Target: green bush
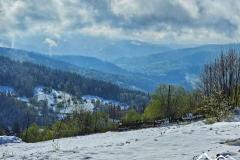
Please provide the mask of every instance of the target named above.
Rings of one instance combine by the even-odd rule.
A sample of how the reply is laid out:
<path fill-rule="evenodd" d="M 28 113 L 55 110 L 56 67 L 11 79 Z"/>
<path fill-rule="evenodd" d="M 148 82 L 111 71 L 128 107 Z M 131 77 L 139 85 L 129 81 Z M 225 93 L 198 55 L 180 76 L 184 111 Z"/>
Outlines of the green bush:
<path fill-rule="evenodd" d="M 219 121 L 218 120 L 216 117 L 210 117 L 212 118 L 208 118 L 203 122 L 206 124 L 213 124 Z"/>
<path fill-rule="evenodd" d="M 64 121 L 58 121 L 48 127 L 40 127 L 35 124 L 33 124 L 27 129 L 23 132 L 22 136 L 21 136 L 24 141 L 29 142 L 33 142 L 44 141 L 53 139 L 58 138 L 75 136 L 101 132 L 103 132 L 115 129 L 116 125 L 110 121 L 107 114 L 105 113 L 98 112 L 96 113 L 86 112 L 80 111 L 82 112 L 77 112 L 63 120 Z"/>
<path fill-rule="evenodd" d="M 129 123 L 138 122 L 142 121 L 142 117 L 141 114 L 137 113 L 134 109 L 130 109 L 132 110 L 128 111 L 122 119 L 123 122 L 125 123 Z"/>
<path fill-rule="evenodd" d="M 5 135 L 5 133 L 4 129 L 0 127 L 0 136 L 3 135 Z"/>
<path fill-rule="evenodd" d="M 154 120 L 163 118 L 163 110 L 161 108 L 161 101 L 158 99 L 154 100 L 153 99 L 145 110 L 144 112 L 143 119 L 145 121 L 150 120 Z"/>
<path fill-rule="evenodd" d="M 22 139 L 27 142 L 36 142 L 41 140 L 41 131 L 39 127 L 39 126 L 34 123 L 35 124 L 33 124 L 25 131 L 24 132 L 22 135 Z"/>
<path fill-rule="evenodd" d="M 217 92 L 210 96 L 207 96 L 203 97 L 202 104 L 202 105 L 199 109 L 199 113 L 200 113 L 206 117 L 211 119 L 212 118 L 218 120 L 216 121 L 221 121 L 225 119 L 229 116 L 231 112 L 230 111 L 232 107 L 232 106 L 229 100 L 225 95 L 220 92 Z"/>
<path fill-rule="evenodd" d="M 189 92 L 185 90 L 184 89 L 184 88 L 171 85 L 160 85 L 159 87 L 152 96 L 149 104 L 145 110 L 144 113 L 143 119 L 146 120 L 154 120 L 168 118 L 172 119 L 176 119 L 181 117 L 188 113 L 194 113 L 199 102 L 198 97 L 198 95 L 194 92 Z"/>

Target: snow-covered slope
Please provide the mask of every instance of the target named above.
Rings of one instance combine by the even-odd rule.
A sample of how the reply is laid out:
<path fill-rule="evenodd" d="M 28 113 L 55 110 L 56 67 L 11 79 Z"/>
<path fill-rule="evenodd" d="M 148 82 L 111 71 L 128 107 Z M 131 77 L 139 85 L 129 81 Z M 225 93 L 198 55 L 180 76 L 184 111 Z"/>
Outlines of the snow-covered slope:
<path fill-rule="evenodd" d="M 62 113 L 71 113 L 76 110 L 81 109 L 88 111 L 94 111 L 96 104 L 97 103 L 101 104 L 102 107 L 111 106 L 115 106 L 120 107 L 121 110 L 125 110 L 129 108 L 129 105 L 112 100 L 107 100 L 97 96 L 87 95 L 81 97 L 83 98 L 79 99 L 65 92 L 47 88 L 42 86 L 39 86 L 34 89 L 34 99 L 35 97 L 37 101 L 46 101 L 49 109 L 53 109 L 53 111 L 56 111 Z M 67 106 L 67 108 L 65 107 L 63 106 Z"/>
<path fill-rule="evenodd" d="M 75 137 L 56 140 L 54 143 L 50 141 L 32 144 L 23 143 L 19 144 L 9 144 L 5 146 L 0 146 L 0 157 L 7 159 L 75 159 L 116 160 L 192 160 L 198 156 L 205 152 L 213 158 L 219 153 L 224 153 L 229 152 L 234 159 L 238 160 L 240 157 L 239 146 L 229 146 L 221 142 L 231 139 L 235 139 L 240 137 L 240 122 L 223 122 L 210 125 L 206 125 L 201 122 L 198 122 L 187 125 L 145 129 L 125 132 L 110 132 L 85 136 Z"/>
<path fill-rule="evenodd" d="M 92 103 L 90 102 L 96 103 L 98 102 L 103 105 L 107 105 L 116 106 L 120 107 L 121 110 L 125 110 L 129 109 L 130 106 L 126 104 L 118 102 L 119 101 L 111 100 L 107 100 L 98 96 L 86 95 L 84 96 L 82 96 L 82 98 L 84 101 L 85 102 Z"/>
<path fill-rule="evenodd" d="M 49 109 L 51 109 L 56 112 L 63 113 L 71 113 L 75 110 L 80 109 L 88 110 L 92 111 L 94 109 L 92 108 L 87 108 L 84 103 L 80 100 L 67 93 L 62 91 L 58 91 L 53 89 L 49 89 L 41 86 L 34 88 L 34 97 L 35 97 L 37 101 L 46 101 Z"/>

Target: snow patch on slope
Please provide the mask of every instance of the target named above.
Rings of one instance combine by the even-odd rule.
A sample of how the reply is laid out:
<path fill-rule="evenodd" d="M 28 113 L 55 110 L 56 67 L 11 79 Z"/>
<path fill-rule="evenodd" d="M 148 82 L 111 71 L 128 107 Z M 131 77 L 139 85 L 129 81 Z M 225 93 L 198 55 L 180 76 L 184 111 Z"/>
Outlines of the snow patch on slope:
<path fill-rule="evenodd" d="M 98 96 L 86 95 L 81 97 L 83 98 L 82 99 L 87 102 L 91 103 L 92 102 L 96 103 L 98 100 L 101 104 L 105 105 L 118 106 L 119 106 L 121 110 L 127 110 L 129 107 L 129 105 L 122 103 L 119 102 L 114 100 L 107 100 Z"/>
<path fill-rule="evenodd" d="M 36 98 L 38 102 L 39 101 L 46 101 L 49 109 L 51 109 L 56 112 L 62 113 L 71 113 L 77 110 L 82 109 L 88 111 L 93 111 L 94 107 L 92 103 L 92 105 L 88 103 L 84 103 L 81 99 L 77 99 L 77 98 L 65 92 L 47 88 L 45 87 L 39 86 L 41 87 L 36 87 L 34 90 L 34 98 Z"/>

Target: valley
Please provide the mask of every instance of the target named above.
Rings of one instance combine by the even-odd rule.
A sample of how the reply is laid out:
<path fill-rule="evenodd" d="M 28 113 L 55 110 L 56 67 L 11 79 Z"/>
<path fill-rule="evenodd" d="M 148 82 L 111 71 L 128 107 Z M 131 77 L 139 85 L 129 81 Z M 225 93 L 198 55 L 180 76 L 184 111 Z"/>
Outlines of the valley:
<path fill-rule="evenodd" d="M 23 61 L 46 66 L 54 69 L 58 69 L 77 73 L 86 77 L 105 81 L 113 83 L 123 87 L 146 92 L 153 92 L 159 83 L 165 83 L 179 85 L 183 86 L 188 89 L 192 89 L 195 88 L 198 82 L 198 77 L 204 65 L 212 61 L 221 54 L 221 51 L 225 51 L 232 48 L 238 48 L 239 44 L 227 44 L 223 45 L 208 45 L 189 48 L 170 49 L 159 53 L 151 54 L 146 56 L 124 57 L 111 60 L 102 60 L 97 58 L 75 55 L 50 56 L 43 54 L 21 50 L 17 50 L 6 48 L 0 48 L 0 55 L 3 56 L 8 57 L 14 60 Z"/>
<path fill-rule="evenodd" d="M 211 0 L 150 0 L 23 0 L 0 0 L 0 160 L 127 160 L 240 160 L 240 45 L 239 41 L 240 31 L 240 1 L 234 0 L 223 1 Z"/>

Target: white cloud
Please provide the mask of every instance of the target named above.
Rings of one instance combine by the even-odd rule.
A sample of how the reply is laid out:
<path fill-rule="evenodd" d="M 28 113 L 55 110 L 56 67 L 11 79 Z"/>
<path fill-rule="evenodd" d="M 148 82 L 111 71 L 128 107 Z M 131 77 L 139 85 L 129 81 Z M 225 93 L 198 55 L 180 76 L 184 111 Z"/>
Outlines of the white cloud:
<path fill-rule="evenodd" d="M 188 1 L 184 0 L 180 0 L 176 2 L 179 3 L 189 14 L 192 18 L 198 18 L 200 16 L 199 12 L 199 8 L 196 2 L 198 1 L 192 1 L 194 0 Z"/>
<path fill-rule="evenodd" d="M 57 47 L 58 46 L 57 42 L 49 38 L 46 38 L 43 42 L 43 43 L 48 44 L 49 47 Z"/>
<path fill-rule="evenodd" d="M 121 28 L 111 28 L 110 26 L 104 25 L 95 25 L 91 26 L 88 26 L 83 28 L 79 30 L 79 32 L 86 35 L 97 36 L 101 36 L 111 38 L 121 39 L 125 39 L 127 36 Z"/>
<path fill-rule="evenodd" d="M 25 10 L 27 6 L 27 5 L 25 2 L 21 1 L 17 0 L 19 1 L 8 0 L 10 1 L 0 1 L 0 32 L 9 35 L 7 36 L 12 36 L 18 33 L 18 25 L 20 22 L 18 18 L 19 17 L 22 15 Z"/>
<path fill-rule="evenodd" d="M 190 1 L 182 0 L 173 0 L 169 1 L 163 0 L 103 0 L 99 1 L 91 0 L 43 0 L 39 1 L 25 0 L 0 0 L 0 37 L 8 38 L 10 42 L 12 37 L 19 37 L 23 40 L 33 36 L 50 37 L 57 39 L 64 39 L 64 36 L 69 36 L 79 34 L 79 36 L 84 35 L 120 39 L 138 40 L 153 43 L 174 42 L 179 43 L 207 43 L 236 42 L 240 36 L 240 1 L 234 0 L 223 1 L 205 0 L 194 0 Z M 58 43 L 51 43 L 55 46 Z"/>

